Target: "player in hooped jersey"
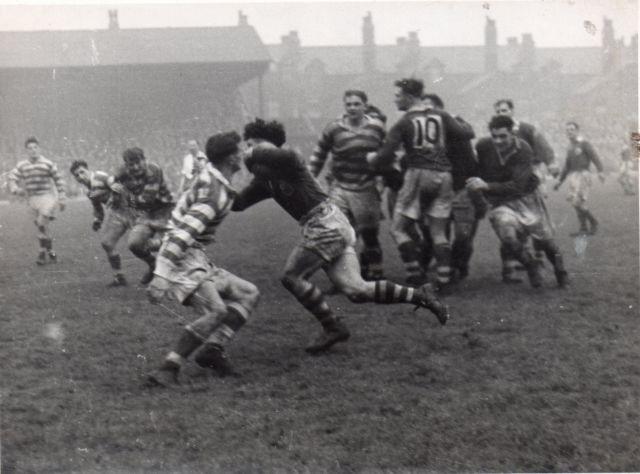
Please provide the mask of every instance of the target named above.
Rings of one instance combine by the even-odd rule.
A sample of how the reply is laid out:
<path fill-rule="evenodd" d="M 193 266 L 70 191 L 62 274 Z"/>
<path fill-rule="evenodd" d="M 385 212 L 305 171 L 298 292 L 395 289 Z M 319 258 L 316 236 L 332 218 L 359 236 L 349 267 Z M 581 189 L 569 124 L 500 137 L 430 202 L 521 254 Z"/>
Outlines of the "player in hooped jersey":
<path fill-rule="evenodd" d="M 360 258 L 363 276 L 367 281 L 383 278 L 382 259 L 382 251 L 378 237 L 381 217 L 381 198 L 378 190 L 376 177 L 366 161 L 366 153 L 377 150 L 382 144 L 385 135 L 384 122 L 366 114 L 368 96 L 361 90 L 346 90 L 343 97 L 346 114 L 342 117 L 329 123 L 323 132 L 314 150 L 309 162 L 309 168 L 314 178 L 319 175 L 330 152 L 332 156 L 329 174 L 333 177 L 329 195 L 349 219 L 357 234 L 364 243 Z"/>
<path fill-rule="evenodd" d="M 474 137 L 473 129 L 467 124 L 457 121 L 445 111 L 426 106 L 422 101 L 424 84 L 418 79 L 403 79 L 395 82 L 395 102 L 398 109 L 406 113 L 390 130 L 380 151 L 369 154 L 368 160 L 374 167 L 385 169 L 395 160 L 395 152 L 403 145 L 406 153 L 405 158 L 407 167 L 403 184 L 398 195 L 393 217 L 392 232 L 407 272 L 407 281 L 412 282 L 423 280 L 425 272 L 420 263 L 421 255 L 418 245 L 412 237 L 416 222 L 428 216 L 437 268 L 437 281 L 440 288 L 449 284 L 451 273 L 451 247 L 446 234 L 446 227 L 451 211 L 454 194 L 452 185 L 451 166 L 446 150 L 447 140 L 454 137 L 461 140 L 468 140 Z"/>
<path fill-rule="evenodd" d="M 70 171 L 78 183 L 82 184 L 87 190 L 89 199 L 93 207 L 94 219 L 92 223 L 92 229 L 97 232 L 102 228 L 103 232 L 101 244 L 107 255 L 108 260 L 114 274 L 113 280 L 109 283 L 108 287 L 126 286 L 127 282 L 121 267 L 121 258 L 116 249 L 118 242 L 122 237 L 133 225 L 133 215 L 122 196 L 111 192 L 110 185 L 112 179 L 107 173 L 100 171 L 90 171 L 87 163 L 83 160 L 76 160 L 71 164 Z M 109 212 L 105 219 L 105 207 L 109 208 Z"/>
<path fill-rule="evenodd" d="M 199 348 L 194 360 L 198 365 L 210 369 L 219 376 L 235 375 L 224 353 L 225 347 L 245 323 L 258 302 L 260 292 L 254 285 L 217 266 L 206 256 L 205 247 L 213 242 L 217 228 L 229 213 L 235 194 L 230 182 L 232 177 L 241 167 L 240 136 L 234 132 L 216 134 L 209 138 L 205 148 L 208 162 L 192 184 L 180 197 L 172 214 L 158 255 L 153 278 L 147 291 L 152 302 L 157 302 L 166 295 L 183 304 L 191 306 L 202 316 L 185 327 L 173 349 L 169 352 L 160 368 L 148 376 L 149 385 L 169 386 L 178 383 L 180 370 L 186 359 Z"/>
<path fill-rule="evenodd" d="M 37 236 L 40 244 L 40 249 L 36 263 L 43 266 L 49 256 L 49 261 L 53 263 L 57 261 L 57 256 L 53 250 L 52 241 L 49 231 L 49 223 L 55 219 L 56 209 L 65 210 L 65 184 L 54 163 L 41 155 L 38 140 L 34 137 L 29 137 L 25 142 L 25 147 L 29 158 L 20 162 L 10 172 L 8 177 L 9 189 L 12 194 L 25 196 L 34 216 L 34 222 L 38 232 Z"/>
<path fill-rule="evenodd" d="M 323 332 L 305 349 L 310 353 L 318 353 L 327 349 L 336 343 L 348 339 L 350 334 L 343 322 L 337 318 L 327 303 L 321 290 L 308 279 L 317 271 L 323 268 L 337 290 L 356 303 L 373 302 L 381 304 L 406 303 L 430 309 L 444 326 L 449 317 L 448 309 L 436 299 L 429 285 L 416 289 L 402 286 L 383 280 L 368 283 L 362 279 L 359 263 L 355 251 L 355 232 L 345 215 L 328 197 L 313 177 L 302 159 L 293 151 L 281 147 L 286 141 L 285 131 L 280 123 L 273 121 L 268 123 L 258 119 L 245 126 L 244 137 L 249 147 L 246 167 L 254 176 L 253 181 L 239 193 L 233 204 L 233 211 L 241 211 L 262 200 L 272 198 L 302 226 L 302 242 L 294 248 L 287 261 L 281 281 L 285 287 L 322 324 Z"/>

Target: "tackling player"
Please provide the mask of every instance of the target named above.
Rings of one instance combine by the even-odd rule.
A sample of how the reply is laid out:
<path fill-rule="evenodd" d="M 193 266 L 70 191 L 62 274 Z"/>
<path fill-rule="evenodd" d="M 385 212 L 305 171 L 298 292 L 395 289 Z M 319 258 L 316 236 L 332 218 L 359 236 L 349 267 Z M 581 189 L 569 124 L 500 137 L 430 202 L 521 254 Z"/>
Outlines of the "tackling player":
<path fill-rule="evenodd" d="M 484 193 L 491 206 L 489 219 L 499 239 L 526 269 L 532 287 L 536 288 L 542 285 L 539 263 L 525 246 L 526 239 L 530 236 L 538 239 L 549 261 L 553 264 L 558 287 L 565 288 L 569 282 L 560 251 L 553 239 L 553 234 L 545 218 L 536 194 L 539 181 L 533 170 L 533 152 L 525 141 L 517 138 L 513 130 L 513 120 L 506 116 L 494 116 L 489 123 L 491 137 L 480 139 L 476 145 L 478 160 L 478 175 L 469 179 L 466 186 L 471 191 Z"/>
<path fill-rule="evenodd" d="M 216 134 L 209 138 L 206 144 L 207 164 L 196 177 L 191 187 L 181 195 L 172 215 L 158 255 L 153 279 L 147 290 L 152 303 L 167 295 L 183 304 L 191 306 L 203 316 L 186 326 L 173 349 L 169 352 L 160 368 L 149 375 L 148 382 L 152 385 L 168 386 L 179 383 L 178 375 L 184 362 L 196 349 L 200 348 L 195 357 L 196 363 L 222 376 L 235 374 L 224 354 L 224 348 L 245 323 L 258 302 L 259 292 L 256 286 L 215 265 L 206 255 L 205 247 L 213 242 L 216 230 L 230 210 L 235 194 L 230 182 L 233 176 L 241 167 L 242 158 L 238 145 L 241 139 L 236 132 Z"/>
<path fill-rule="evenodd" d="M 137 147 L 125 149 L 122 155 L 125 164 L 115 174 L 110 188 L 114 193 L 121 194 L 126 193 L 128 204 L 135 216 L 135 221 L 128 238 L 128 246 L 134 255 L 148 264 L 148 270 L 143 276 L 140 283 L 144 285 L 149 283 L 153 277 L 155 258 L 153 251 L 157 249 L 158 241 L 153 237 L 165 230 L 167 220 L 174 205 L 173 198 L 166 184 L 162 170 L 156 163 L 147 163 L 143 150 Z"/>
<path fill-rule="evenodd" d="M 317 353 L 327 349 L 336 343 L 347 340 L 350 334 L 343 322 L 337 318 L 327 303 L 321 290 L 308 279 L 317 271 L 323 269 L 338 291 L 344 294 L 355 303 L 374 302 L 379 304 L 406 303 L 430 309 L 444 326 L 449 318 L 448 309 L 435 298 L 429 285 L 416 289 L 399 285 L 383 280 L 368 283 L 362 279 L 358 260 L 355 251 L 355 233 L 347 218 L 320 187 L 307 168 L 303 160 L 294 151 L 280 148 L 286 141 L 284 127 L 276 121 L 267 122 L 257 119 L 245 126 L 244 137 L 250 147 L 246 161 L 247 168 L 254 176 L 253 181 L 239 193 L 231 209 L 241 211 L 262 200 L 272 198 L 302 226 L 302 240 L 293 250 L 286 263 L 282 280 L 283 285 L 308 311 L 312 313 L 323 327 L 323 332 L 306 350 L 310 353 Z"/>
<path fill-rule="evenodd" d="M 559 189 L 564 180 L 568 178 L 569 188 L 567 199 L 574 207 L 580 224 L 580 230 L 572 235 L 595 235 L 598 228 L 598 221 L 589 210 L 587 206 L 588 192 L 591 185 L 591 176 L 590 167 L 593 163 L 598 172 L 598 176 L 601 182 L 605 181 L 602 164 L 593 146 L 579 134 L 579 125 L 574 122 L 567 122 L 566 127 L 566 133 L 569 140 L 569 144 L 565 164 L 559 179 L 554 189 Z"/>
<path fill-rule="evenodd" d="M 82 184 L 87 190 L 93 209 L 94 220 L 91 227 L 96 232 L 102 228 L 103 234 L 101 244 L 107 255 L 109 263 L 114 274 L 114 278 L 108 287 L 126 286 L 127 282 L 121 267 L 121 259 L 116 250 L 117 243 L 121 238 L 133 225 L 133 215 L 120 195 L 110 192 L 110 178 L 107 173 L 100 171 L 90 171 L 87 163 L 83 160 L 76 160 L 71 164 L 70 171 L 78 183 Z M 109 213 L 105 221 L 105 212 L 104 207 L 109 207 Z"/>
<path fill-rule="evenodd" d="M 343 99 L 346 115 L 332 122 L 325 128 L 309 161 L 309 169 L 314 178 L 320 174 L 329 154 L 333 154 L 329 172 L 332 177 L 329 195 L 349 219 L 357 234 L 363 241 L 363 249 L 360 255 L 360 262 L 365 280 L 375 280 L 383 278 L 382 251 L 378 237 L 381 217 L 381 197 L 376 185 L 376 177 L 366 161 L 366 153 L 377 150 L 381 145 L 385 135 L 384 122 L 366 114 L 367 106 L 367 96 L 362 90 L 346 90 Z"/>
<path fill-rule="evenodd" d="M 12 194 L 26 197 L 34 217 L 40 249 L 36 263 L 43 266 L 47 261 L 47 254 L 51 263 L 57 262 L 57 256 L 53 250 L 52 241 L 49 231 L 49 223 L 55 219 L 56 207 L 63 211 L 65 207 L 65 184 L 55 164 L 41 155 L 38 140 L 34 137 L 29 137 L 25 142 L 25 147 L 27 151 L 28 159 L 21 161 L 9 172 L 8 179 L 9 189 Z"/>

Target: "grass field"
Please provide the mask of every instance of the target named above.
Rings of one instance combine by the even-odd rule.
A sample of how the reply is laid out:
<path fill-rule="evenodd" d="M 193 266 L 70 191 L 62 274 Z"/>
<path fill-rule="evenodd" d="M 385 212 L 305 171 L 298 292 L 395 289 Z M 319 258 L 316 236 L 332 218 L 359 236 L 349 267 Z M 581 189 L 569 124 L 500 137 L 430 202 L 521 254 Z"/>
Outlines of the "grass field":
<path fill-rule="evenodd" d="M 426 311 L 413 312 L 410 306 L 354 305 L 338 295 L 329 300 L 351 328 L 353 338 L 322 357 L 308 357 L 302 349 L 317 330 L 316 323 L 281 287 L 277 278 L 288 251 L 297 240 L 297 224 L 269 202 L 226 220 L 210 253 L 218 264 L 257 284 L 263 295 L 260 306 L 228 352 L 242 379 L 211 379 L 192 365 L 187 368 L 184 387 L 177 391 L 143 389 L 143 376 L 158 364 L 180 331 L 178 317 L 147 303 L 144 291 L 136 286 L 112 290 L 104 287 L 111 277 L 97 237 L 90 229 L 90 204 L 86 201 L 72 202 L 53 227 L 60 263 L 39 268 L 35 264 L 36 243 L 30 219 L 22 206 L 0 206 L 0 375 L 2 386 L 0 410 L 2 473 L 19 472 L 351 472 L 356 471 L 499 472 L 640 471 L 640 345 L 637 198 L 624 196 L 612 178 L 605 186 L 595 186 L 592 207 L 603 225 L 599 236 L 576 242 L 567 235 L 578 225 L 568 205 L 557 192 L 549 201 L 572 280 L 571 289 L 558 291 L 547 267 L 544 288 L 534 292 L 527 286 L 502 285 L 496 240 L 487 222 L 481 223 L 470 277 L 449 300 L 453 320 L 444 328 Z M 400 280 L 403 274 L 385 228 L 386 271 L 391 279 Z M 144 268 L 124 250 L 126 276 L 136 282 Z M 193 317 L 188 310 L 169 303 L 170 309 L 188 320 Z"/>

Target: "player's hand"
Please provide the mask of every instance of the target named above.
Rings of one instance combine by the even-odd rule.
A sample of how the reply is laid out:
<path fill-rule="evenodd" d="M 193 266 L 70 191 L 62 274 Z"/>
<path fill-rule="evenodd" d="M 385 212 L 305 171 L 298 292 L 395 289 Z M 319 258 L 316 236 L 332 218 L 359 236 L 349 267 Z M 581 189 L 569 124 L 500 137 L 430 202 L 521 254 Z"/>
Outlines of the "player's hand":
<path fill-rule="evenodd" d="M 377 152 L 372 151 L 367 153 L 366 156 L 367 163 L 372 166 L 374 166 L 377 160 L 378 156 Z"/>
<path fill-rule="evenodd" d="M 147 291 L 148 300 L 153 304 L 158 304 L 166 293 L 169 287 L 169 281 L 166 279 L 155 275 L 151 282 L 149 284 Z"/>
<path fill-rule="evenodd" d="M 66 203 L 63 201 L 59 201 L 59 207 L 60 211 L 64 211 L 66 207 Z"/>
<path fill-rule="evenodd" d="M 93 231 L 97 231 L 101 228 L 102 222 L 100 219 L 94 219 L 92 226 Z"/>
<path fill-rule="evenodd" d="M 116 182 L 115 182 L 111 184 L 110 188 L 112 192 L 119 194 L 124 194 L 125 192 L 125 188 L 123 184 Z"/>
<path fill-rule="evenodd" d="M 485 181 L 478 177 L 471 177 L 473 178 L 469 178 L 466 182 L 466 188 L 472 191 L 483 191 L 488 189 L 488 185 Z"/>

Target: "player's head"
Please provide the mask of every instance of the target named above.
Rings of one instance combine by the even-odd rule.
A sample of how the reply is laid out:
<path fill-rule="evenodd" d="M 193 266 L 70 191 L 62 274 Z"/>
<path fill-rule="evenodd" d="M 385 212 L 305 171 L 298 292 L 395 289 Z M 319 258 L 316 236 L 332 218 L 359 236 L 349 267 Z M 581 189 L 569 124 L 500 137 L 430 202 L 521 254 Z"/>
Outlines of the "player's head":
<path fill-rule="evenodd" d="M 503 115 L 496 115 L 489 121 L 489 128 L 492 140 L 496 148 L 500 151 L 506 151 L 514 145 L 516 138 L 513 132 L 514 122 L 511 117 Z"/>
<path fill-rule="evenodd" d="M 90 183 L 90 175 L 87 162 L 83 160 L 74 160 L 70 167 L 70 171 L 73 176 L 79 183 L 86 184 Z"/>
<path fill-rule="evenodd" d="M 257 117 L 253 122 L 246 124 L 244 128 L 244 139 L 250 147 L 260 143 L 270 143 L 280 148 L 286 141 L 286 134 L 282 124 L 274 120 L 274 121 L 267 122 Z"/>
<path fill-rule="evenodd" d="M 199 151 L 199 146 L 197 141 L 193 139 L 187 142 L 187 147 L 190 153 L 195 156 Z"/>
<path fill-rule="evenodd" d="M 217 168 L 221 168 L 228 165 L 233 172 L 238 171 L 241 167 L 241 155 L 239 145 L 241 138 L 234 130 L 230 132 L 216 134 L 208 138 L 205 148 L 205 152 L 210 163 Z"/>
<path fill-rule="evenodd" d="M 444 103 L 442 99 L 436 94 L 432 93 L 427 93 L 422 96 L 422 100 L 425 106 L 437 109 L 444 110 Z"/>
<path fill-rule="evenodd" d="M 566 123 L 565 128 L 567 136 L 570 140 L 573 140 L 577 138 L 579 133 L 579 126 L 576 122 L 572 121 L 570 121 Z"/>
<path fill-rule="evenodd" d="M 360 120 L 365 114 L 368 99 L 366 93 L 360 90 L 351 89 L 346 91 L 343 96 L 343 101 L 346 113 L 349 118 L 357 120 Z"/>
<path fill-rule="evenodd" d="M 420 101 L 423 94 L 424 85 L 421 80 L 413 78 L 404 78 L 394 82 L 395 90 L 394 101 L 398 110 L 405 111 Z"/>
<path fill-rule="evenodd" d="M 30 158 L 36 158 L 40 156 L 40 151 L 39 142 L 36 137 L 30 136 L 25 141 L 25 146 L 27 153 Z"/>
<path fill-rule="evenodd" d="M 510 99 L 500 99 L 494 103 L 494 110 L 496 115 L 502 115 L 512 117 L 514 109 L 514 102 Z"/>
<path fill-rule="evenodd" d="M 139 176 L 143 175 L 146 171 L 146 159 L 144 153 L 142 149 L 138 147 L 133 147 L 125 150 L 122 155 L 123 160 L 126 168 L 129 173 L 134 176 Z"/>
<path fill-rule="evenodd" d="M 387 121 L 387 117 L 379 108 L 374 105 L 368 103 L 365 113 L 370 116 L 379 120 L 386 124 Z"/>

